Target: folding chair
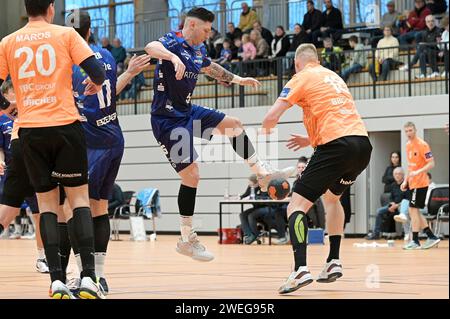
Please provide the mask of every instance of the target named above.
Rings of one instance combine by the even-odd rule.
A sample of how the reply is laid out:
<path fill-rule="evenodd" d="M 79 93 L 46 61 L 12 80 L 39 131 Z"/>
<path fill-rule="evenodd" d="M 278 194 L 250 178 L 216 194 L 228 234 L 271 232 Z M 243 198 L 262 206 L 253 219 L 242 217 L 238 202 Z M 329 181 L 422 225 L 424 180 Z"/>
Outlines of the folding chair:
<path fill-rule="evenodd" d="M 438 217 L 440 217 L 440 222 L 445 222 L 446 218 L 448 219 L 448 214 L 449 192 L 449 184 L 445 185 L 439 185 L 432 189 L 430 193 L 427 208 L 427 214 L 423 214 L 429 223 L 430 223 L 436 220 L 435 231 L 440 230 L 440 223 L 438 223 Z M 445 213 L 445 207 L 447 204 L 447 213 Z"/>
<path fill-rule="evenodd" d="M 133 191 L 127 191 L 123 193 L 124 197 L 125 204 L 122 205 L 116 208 L 113 215 L 112 222 L 112 230 L 113 236 L 112 240 L 116 241 L 120 241 L 119 234 L 119 223 L 120 219 L 128 219 L 131 212 L 131 207 L 135 207 L 136 201 L 135 192 Z"/>

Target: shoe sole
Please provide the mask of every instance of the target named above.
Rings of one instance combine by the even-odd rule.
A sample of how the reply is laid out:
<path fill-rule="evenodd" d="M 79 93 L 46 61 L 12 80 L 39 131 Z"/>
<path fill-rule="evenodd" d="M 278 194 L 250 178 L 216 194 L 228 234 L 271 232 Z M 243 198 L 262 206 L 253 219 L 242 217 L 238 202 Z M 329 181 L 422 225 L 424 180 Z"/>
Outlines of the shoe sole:
<path fill-rule="evenodd" d="M 395 221 L 403 224 L 407 222 L 408 221 L 400 218 L 395 218 L 397 216 L 394 216 L 394 218 Z"/>
<path fill-rule="evenodd" d="M 441 240 L 440 239 L 436 241 L 431 245 L 429 246 L 424 246 L 421 248 L 425 250 L 430 249 L 436 246 L 440 243 Z"/>
<path fill-rule="evenodd" d="M 282 295 L 291 293 L 297 291 L 297 290 L 306 286 L 314 282 L 314 280 L 313 279 L 309 279 L 307 280 L 301 284 L 295 287 L 291 288 L 287 290 L 279 291 L 279 294 Z"/>
<path fill-rule="evenodd" d="M 330 283 L 334 282 L 338 279 L 342 277 L 344 275 L 341 273 L 332 273 L 334 274 L 330 274 L 327 279 L 323 278 L 322 278 L 315 280 L 319 283 Z"/>
<path fill-rule="evenodd" d="M 63 291 L 56 291 L 50 296 L 52 299 L 59 300 L 66 300 L 71 299 L 70 295 Z"/>
<path fill-rule="evenodd" d="M 93 291 L 89 289 L 80 289 L 80 291 L 78 295 L 80 298 L 81 299 L 101 299 L 98 294 Z"/>
<path fill-rule="evenodd" d="M 204 262 L 208 262 L 214 260 L 214 257 L 210 258 L 205 258 L 191 255 L 191 254 L 184 253 L 180 250 L 177 248 L 176 247 L 176 252 L 184 256 L 186 256 L 192 258 L 194 260 Z"/>

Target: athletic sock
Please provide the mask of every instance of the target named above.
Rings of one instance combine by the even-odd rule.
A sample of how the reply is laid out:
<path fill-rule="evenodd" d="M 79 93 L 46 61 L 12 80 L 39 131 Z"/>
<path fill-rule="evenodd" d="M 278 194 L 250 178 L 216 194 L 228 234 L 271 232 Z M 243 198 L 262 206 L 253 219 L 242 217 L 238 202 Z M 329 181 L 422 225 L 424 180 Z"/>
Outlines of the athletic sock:
<path fill-rule="evenodd" d="M 66 274 L 70 256 L 71 246 L 70 240 L 69 238 L 68 227 L 67 223 L 60 223 L 58 224 L 59 234 L 59 241 L 60 253 L 62 270 L 64 274 Z"/>
<path fill-rule="evenodd" d="M 59 253 L 59 236 L 57 218 L 57 214 L 49 212 L 41 213 L 40 219 L 40 223 L 41 235 L 49 268 L 50 276 L 52 282 L 59 280 L 64 283 L 65 281 L 65 277 L 62 271 L 61 260 Z"/>
<path fill-rule="evenodd" d="M 190 187 L 181 184 L 179 191 L 178 198 L 178 203 L 180 215 L 180 225 L 181 235 L 182 241 L 186 242 L 189 241 L 189 236 L 192 231 L 193 217 L 195 208 L 196 196 L 197 189 Z"/>
<path fill-rule="evenodd" d="M 327 263 L 334 259 L 339 259 L 340 246 L 341 240 L 341 236 L 339 235 L 331 235 L 333 236 L 329 236 L 330 249 L 329 254 L 327 261 Z"/>
<path fill-rule="evenodd" d="M 41 259 L 46 259 L 45 252 L 46 251 L 42 248 L 38 248 L 37 251 L 38 259 L 43 260 Z"/>
<path fill-rule="evenodd" d="M 289 228 L 295 263 L 295 267 L 294 270 L 297 271 L 299 267 L 306 266 L 307 264 L 307 255 L 306 257 L 307 249 L 307 243 L 306 241 L 308 233 L 308 225 L 306 215 L 305 213 L 300 211 L 295 211 L 289 218 Z"/>
<path fill-rule="evenodd" d="M 264 175 L 268 173 L 264 167 L 258 156 L 252 143 L 244 130 L 239 136 L 234 137 L 230 137 L 230 142 L 236 154 L 246 161 L 253 173 L 260 175 Z"/>
<path fill-rule="evenodd" d="M 82 270 L 80 276 L 82 278 L 86 277 L 90 277 L 96 283 L 95 264 L 94 237 L 93 221 L 92 220 L 91 212 L 89 207 L 81 207 L 73 209 L 73 230 L 80 254 L 82 265 Z"/>
<path fill-rule="evenodd" d="M 428 227 L 427 227 L 423 230 L 429 239 L 437 239 L 437 238 L 430 228 Z"/>
<path fill-rule="evenodd" d="M 77 241 L 75 239 L 76 236 L 75 236 L 73 224 L 73 218 L 71 218 L 67 223 L 68 231 L 70 239 L 70 241 L 74 254 L 75 259 L 77 264 L 79 274 L 81 274 L 82 270 L 83 270 L 81 261 L 80 254 Z"/>
<path fill-rule="evenodd" d="M 108 245 L 110 238 L 110 225 L 108 213 L 104 215 L 93 218 L 94 229 L 95 257 L 95 264 L 96 276 L 99 278 L 105 278 L 104 271 L 104 266 L 107 250 Z"/>
<path fill-rule="evenodd" d="M 412 233 L 413 235 L 413 240 L 416 244 L 420 245 L 419 237 L 419 233 L 418 232 L 414 232 Z"/>

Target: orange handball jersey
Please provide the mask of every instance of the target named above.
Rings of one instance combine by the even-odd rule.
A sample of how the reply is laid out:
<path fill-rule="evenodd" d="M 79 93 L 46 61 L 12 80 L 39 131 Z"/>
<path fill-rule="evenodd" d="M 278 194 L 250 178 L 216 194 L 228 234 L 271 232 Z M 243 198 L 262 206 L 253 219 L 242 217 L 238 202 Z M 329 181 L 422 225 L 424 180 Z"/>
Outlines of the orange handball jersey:
<path fill-rule="evenodd" d="M 408 162 L 408 172 L 416 171 L 422 168 L 429 162 L 433 159 L 433 155 L 429 146 L 425 141 L 417 137 L 413 141 L 408 141 L 406 147 Z M 424 188 L 429 186 L 429 180 L 428 176 L 426 172 L 425 172 L 413 177 L 409 177 L 408 184 L 410 189 Z"/>
<path fill-rule="evenodd" d="M 357 112 L 353 98 L 345 82 L 335 73 L 323 67 L 317 63 L 309 63 L 303 70 L 295 75 L 287 84 L 280 95 L 280 99 L 288 102 L 293 105 L 297 104 L 303 108 L 304 120 L 304 124 L 307 130 L 312 146 L 316 147 L 345 136 L 368 136 L 365 126 L 358 112 Z"/>
<path fill-rule="evenodd" d="M 67 125 L 80 119 L 79 113 L 74 102 L 72 86 L 72 64 L 78 65 L 94 54 L 85 40 L 72 28 L 49 24 L 43 21 L 37 22 L 30 22 L 23 28 L 3 39 L 0 44 L 0 79 L 6 79 L 10 75 L 14 86 L 18 111 L 17 125 L 23 128 L 28 127 L 46 127 Z"/>

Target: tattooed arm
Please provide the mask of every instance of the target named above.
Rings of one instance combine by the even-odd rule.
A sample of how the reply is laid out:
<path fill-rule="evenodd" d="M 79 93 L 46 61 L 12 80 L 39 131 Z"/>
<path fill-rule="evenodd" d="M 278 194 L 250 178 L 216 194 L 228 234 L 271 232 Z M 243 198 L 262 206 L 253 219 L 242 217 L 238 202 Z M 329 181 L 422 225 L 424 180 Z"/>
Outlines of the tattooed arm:
<path fill-rule="evenodd" d="M 219 81 L 229 83 L 234 83 L 245 86 L 251 86 L 255 88 L 260 86 L 260 82 L 255 79 L 251 78 L 243 78 L 232 73 L 216 63 L 212 62 L 210 66 L 202 69 L 203 73 Z"/>

